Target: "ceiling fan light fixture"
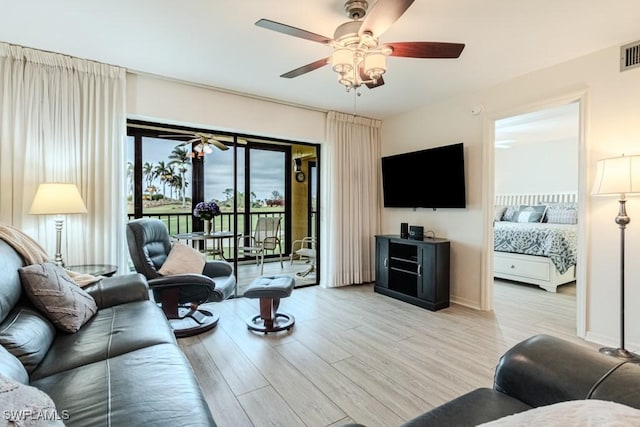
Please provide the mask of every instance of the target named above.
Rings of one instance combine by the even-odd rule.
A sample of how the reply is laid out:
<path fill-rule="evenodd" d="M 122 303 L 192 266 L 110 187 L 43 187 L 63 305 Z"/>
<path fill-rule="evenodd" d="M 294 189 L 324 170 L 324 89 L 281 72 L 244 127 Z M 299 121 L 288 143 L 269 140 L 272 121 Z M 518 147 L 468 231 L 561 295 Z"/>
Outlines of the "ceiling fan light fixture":
<path fill-rule="evenodd" d="M 338 80 L 339 83 L 344 86 L 348 89 L 354 87 L 355 83 L 351 77 L 347 74 L 343 73 L 339 75 Z"/>
<path fill-rule="evenodd" d="M 332 68 L 334 71 L 342 74 L 347 73 L 353 70 L 354 55 L 351 49 L 340 47 L 335 49 L 333 53 L 331 58 Z"/>
<path fill-rule="evenodd" d="M 386 57 L 383 53 L 379 52 L 369 52 L 365 55 L 364 62 L 364 71 L 367 76 L 374 80 L 379 79 L 386 71 Z"/>

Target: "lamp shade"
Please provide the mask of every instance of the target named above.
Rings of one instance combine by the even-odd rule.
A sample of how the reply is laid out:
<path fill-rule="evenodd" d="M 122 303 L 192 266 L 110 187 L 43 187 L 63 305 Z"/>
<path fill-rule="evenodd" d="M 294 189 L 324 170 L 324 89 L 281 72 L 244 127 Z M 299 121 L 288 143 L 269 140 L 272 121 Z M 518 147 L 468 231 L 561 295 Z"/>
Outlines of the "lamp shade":
<path fill-rule="evenodd" d="M 339 73 L 345 73 L 349 72 L 353 70 L 353 66 L 354 58 L 353 53 L 350 49 L 346 48 L 336 48 L 333 53 L 331 61 L 333 70 Z"/>
<path fill-rule="evenodd" d="M 75 184 L 57 183 L 46 183 L 40 185 L 37 191 L 30 209 L 29 213 L 37 215 L 58 214 L 64 214 L 87 213 L 87 209 Z"/>
<path fill-rule="evenodd" d="M 640 195 L 640 155 L 634 155 L 632 156 L 624 156 L 604 159 L 597 161 L 596 179 L 592 191 L 592 195 L 601 196 L 620 196 L 623 198 L 628 195 Z"/>
<path fill-rule="evenodd" d="M 379 79 L 386 71 L 386 57 L 383 53 L 377 52 L 370 52 L 365 56 L 364 63 L 364 70 L 366 75 L 373 79 Z"/>

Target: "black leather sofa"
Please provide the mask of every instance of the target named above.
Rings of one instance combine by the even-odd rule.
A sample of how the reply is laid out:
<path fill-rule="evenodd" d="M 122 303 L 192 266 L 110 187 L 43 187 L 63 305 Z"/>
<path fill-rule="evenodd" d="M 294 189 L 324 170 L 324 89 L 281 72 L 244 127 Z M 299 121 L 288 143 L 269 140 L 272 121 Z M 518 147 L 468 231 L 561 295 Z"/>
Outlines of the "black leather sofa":
<path fill-rule="evenodd" d="M 474 390 L 405 423 L 403 427 L 454 426 L 474 426 L 537 407 L 573 400 L 594 399 L 617 402 L 640 410 L 640 365 L 601 354 L 597 351 L 550 336 L 538 335 L 517 344 L 502 356 L 496 368 L 493 387 Z"/>
<path fill-rule="evenodd" d="M 135 274 L 108 278 L 85 288 L 94 298 L 100 310 L 75 334 L 60 333 L 29 302 L 22 289 L 18 271 L 23 261 L 8 244 L 0 239 L 0 353 L 0 374 L 14 381 L 33 386 L 49 395 L 55 403 L 58 412 L 66 414 L 64 424 L 71 426 L 216 426 L 190 364 L 180 349 L 164 314 L 149 298 L 148 285 L 143 275 Z"/>

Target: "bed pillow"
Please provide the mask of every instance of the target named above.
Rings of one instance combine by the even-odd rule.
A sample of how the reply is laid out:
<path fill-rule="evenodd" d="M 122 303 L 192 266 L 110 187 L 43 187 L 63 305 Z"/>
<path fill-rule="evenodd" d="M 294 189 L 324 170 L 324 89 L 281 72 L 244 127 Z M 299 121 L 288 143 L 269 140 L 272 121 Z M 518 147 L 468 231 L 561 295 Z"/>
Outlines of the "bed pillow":
<path fill-rule="evenodd" d="M 518 211 L 515 215 L 515 222 L 522 223 L 534 223 L 541 222 L 544 217 L 545 213 L 547 209 L 547 205 L 537 205 L 533 206 L 521 205 Z"/>
<path fill-rule="evenodd" d="M 503 220 L 503 216 L 507 210 L 507 206 L 503 205 L 495 205 L 494 208 L 494 216 L 493 220 L 496 221 L 501 221 Z"/>
<path fill-rule="evenodd" d="M 483 424 L 477 427 L 537 426 L 554 427 L 579 426 L 602 426 L 631 427 L 640 425 L 640 410 L 628 406 L 613 402 L 592 399 L 563 402 L 539 407 L 511 415 Z"/>
<path fill-rule="evenodd" d="M 185 244 L 176 242 L 172 246 L 166 260 L 158 271 L 162 276 L 181 274 L 187 274 L 189 273 L 202 274 L 206 261 L 205 255 Z"/>
<path fill-rule="evenodd" d="M 562 224 L 577 224 L 577 216 L 578 211 L 577 208 L 577 203 L 553 203 L 548 205 L 548 207 L 545 218 L 545 221 L 549 223 Z"/>
<path fill-rule="evenodd" d="M 59 329 L 69 333 L 76 333 L 97 311 L 97 306 L 93 297 L 73 282 L 62 268 L 53 263 L 46 263 L 29 265 L 18 269 L 24 291 L 33 305 Z"/>

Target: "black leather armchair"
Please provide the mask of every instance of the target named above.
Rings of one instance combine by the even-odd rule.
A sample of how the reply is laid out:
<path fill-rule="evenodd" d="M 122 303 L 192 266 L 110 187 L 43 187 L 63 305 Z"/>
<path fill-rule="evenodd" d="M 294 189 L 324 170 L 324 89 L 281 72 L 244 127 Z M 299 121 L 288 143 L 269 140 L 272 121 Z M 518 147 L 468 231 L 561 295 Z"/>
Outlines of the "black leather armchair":
<path fill-rule="evenodd" d="M 166 260 L 171 249 L 171 240 L 165 224 L 157 219 L 142 218 L 127 223 L 127 240 L 130 255 L 136 270 L 147 278 L 150 288 L 153 292 L 155 300 L 160 303 L 174 330 L 176 337 L 190 336 L 211 329 L 217 325 L 220 316 L 202 308 L 198 305 L 208 302 L 219 302 L 231 296 L 236 291 L 236 281 L 231 264 L 223 261 L 207 261 L 201 274 L 184 274 L 164 276 L 158 272 Z"/>

